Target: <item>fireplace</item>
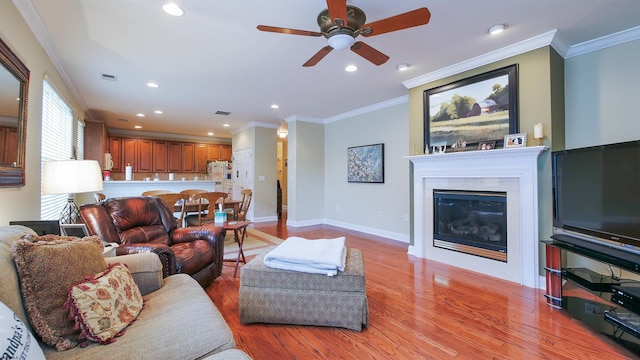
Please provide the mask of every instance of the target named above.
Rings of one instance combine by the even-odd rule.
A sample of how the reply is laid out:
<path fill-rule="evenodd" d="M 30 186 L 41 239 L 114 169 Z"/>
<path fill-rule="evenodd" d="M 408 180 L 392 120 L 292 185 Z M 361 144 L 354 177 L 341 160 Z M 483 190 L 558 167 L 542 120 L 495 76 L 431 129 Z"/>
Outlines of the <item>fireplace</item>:
<path fill-rule="evenodd" d="M 433 189 L 434 214 L 433 229 L 433 246 L 505 262 L 507 261 L 507 225 L 506 192 L 497 192 L 454 190 L 445 190 Z"/>
<path fill-rule="evenodd" d="M 539 169 L 538 156 L 549 148 L 541 146 L 534 146 L 486 151 L 467 151 L 433 155 L 411 156 L 406 157 L 413 163 L 413 208 L 414 212 L 413 233 L 413 242 L 408 249 L 409 254 L 488 275 L 535 288 L 544 283 L 539 262 L 538 177 L 541 173 Z M 504 252 L 500 249 L 484 249 L 478 246 L 476 251 L 488 250 L 491 254 L 505 256 L 497 261 L 491 257 L 444 248 L 453 245 L 443 243 L 434 235 L 437 231 L 434 215 L 435 204 L 434 191 L 453 193 L 460 191 L 467 191 L 488 194 L 506 194 L 504 203 L 507 225 L 500 232 L 507 232 L 500 240 L 504 239 Z M 485 241 L 484 247 L 494 246 L 499 241 Z M 492 209 L 499 206 L 492 203 L 491 212 L 495 216 L 501 211 Z M 469 244 L 453 244 L 458 248 Z M 473 211 L 481 211 L 485 207 L 481 206 Z"/>

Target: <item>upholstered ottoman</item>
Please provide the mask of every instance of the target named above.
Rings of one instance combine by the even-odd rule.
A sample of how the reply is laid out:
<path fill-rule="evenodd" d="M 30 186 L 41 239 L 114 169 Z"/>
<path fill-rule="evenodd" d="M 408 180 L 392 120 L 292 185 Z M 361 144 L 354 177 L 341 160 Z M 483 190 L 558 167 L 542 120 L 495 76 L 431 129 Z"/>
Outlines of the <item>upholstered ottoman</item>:
<path fill-rule="evenodd" d="M 362 251 L 348 248 L 345 271 L 333 276 L 267 268 L 263 263 L 264 256 L 272 249 L 267 249 L 241 268 L 239 299 L 240 322 L 244 324 L 254 322 L 340 327 L 361 331 L 363 325 L 368 325 L 368 306 L 365 288 L 365 273 Z"/>

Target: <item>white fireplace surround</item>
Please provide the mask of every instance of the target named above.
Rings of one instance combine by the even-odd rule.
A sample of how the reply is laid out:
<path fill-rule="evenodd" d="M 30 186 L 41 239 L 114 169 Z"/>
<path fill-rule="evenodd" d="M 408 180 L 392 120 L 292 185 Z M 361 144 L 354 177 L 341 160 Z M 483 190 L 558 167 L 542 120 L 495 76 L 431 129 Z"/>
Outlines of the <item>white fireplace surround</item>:
<path fill-rule="evenodd" d="M 414 244 L 409 246 L 409 254 L 522 284 L 529 287 L 540 288 L 539 263 L 538 210 L 538 156 L 549 148 L 542 146 L 534 146 L 483 151 L 470 151 L 407 157 L 414 165 Z M 507 192 L 507 262 L 499 261 L 445 249 L 433 247 L 433 189 L 446 190 L 497 191 Z"/>

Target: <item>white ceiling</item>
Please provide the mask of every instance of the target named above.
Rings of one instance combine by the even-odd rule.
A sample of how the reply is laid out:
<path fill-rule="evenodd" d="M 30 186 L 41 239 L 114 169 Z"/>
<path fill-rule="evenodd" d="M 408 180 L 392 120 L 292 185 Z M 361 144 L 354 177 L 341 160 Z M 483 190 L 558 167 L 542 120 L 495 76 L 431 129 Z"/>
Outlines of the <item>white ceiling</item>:
<path fill-rule="evenodd" d="M 228 138 L 235 131 L 252 122 L 278 124 L 291 116 L 321 120 L 407 95 L 409 89 L 402 84 L 450 66 L 556 30 L 556 38 L 561 38 L 567 47 L 640 26 L 640 1 L 633 0 L 349 0 L 348 4 L 360 7 L 367 14 L 367 23 L 426 6 L 432 14 L 428 25 L 365 38 L 357 37 L 391 58 L 382 66 L 375 66 L 351 51 L 333 51 L 314 67 L 305 68 L 301 65 L 326 44 L 325 38 L 281 34 L 257 31 L 256 25 L 267 25 L 319 32 L 316 17 L 326 6 L 325 0 L 174 0 L 187 12 L 181 17 L 170 17 L 161 10 L 164 0 L 13 0 L 49 54 L 91 119 L 105 121 L 109 128 L 133 129 L 134 124 L 146 131 L 202 136 L 212 130 L 216 137 Z M 508 30 L 497 36 L 488 36 L 487 29 L 497 23 L 508 23 Z M 395 65 L 405 62 L 411 66 L 408 71 L 398 72 Z M 117 75 L 117 82 L 101 80 L 101 74 Z M 349 64 L 358 65 L 358 72 L 348 73 L 343 70 Z M 150 80 L 161 86 L 153 90 L 145 85 Z M 218 110 L 231 112 L 229 116 L 213 115 Z M 275 102 L 281 107 L 276 110 L 269 108 Z M 153 114 L 156 109 L 162 110 L 164 115 Z M 135 117 L 137 113 L 147 114 L 144 118 Z"/>

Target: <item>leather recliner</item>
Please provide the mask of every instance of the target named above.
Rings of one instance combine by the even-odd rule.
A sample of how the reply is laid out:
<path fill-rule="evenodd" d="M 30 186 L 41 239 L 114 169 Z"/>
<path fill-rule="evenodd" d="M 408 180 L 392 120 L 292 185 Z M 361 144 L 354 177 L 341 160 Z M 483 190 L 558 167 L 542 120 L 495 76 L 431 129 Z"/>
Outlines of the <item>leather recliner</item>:
<path fill-rule="evenodd" d="M 80 214 L 91 234 L 99 236 L 103 241 L 120 244 L 116 249 L 116 255 L 146 252 L 152 252 L 158 254 L 163 265 L 163 273 L 164 277 L 177 273 L 185 273 L 190 275 L 204 288 L 222 273 L 225 228 L 210 225 L 182 228 L 178 227 L 172 211 L 161 199 L 153 197 L 124 197 L 107 199 L 97 204 L 87 204 L 80 207 Z"/>

